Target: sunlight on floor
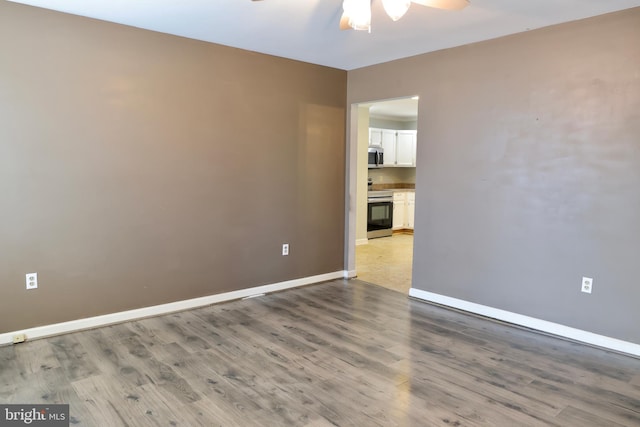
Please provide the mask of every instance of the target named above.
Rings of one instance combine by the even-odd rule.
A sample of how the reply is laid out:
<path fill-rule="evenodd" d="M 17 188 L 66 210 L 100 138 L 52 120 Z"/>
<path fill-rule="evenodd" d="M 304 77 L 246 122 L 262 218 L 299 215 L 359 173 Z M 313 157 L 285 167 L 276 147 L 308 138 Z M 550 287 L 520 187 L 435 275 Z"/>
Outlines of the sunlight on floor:
<path fill-rule="evenodd" d="M 356 263 L 357 279 L 372 283 L 407 294 L 411 286 L 413 243 L 413 235 L 405 234 L 397 234 L 391 237 L 386 237 L 369 240 L 368 244 L 356 246 Z"/>

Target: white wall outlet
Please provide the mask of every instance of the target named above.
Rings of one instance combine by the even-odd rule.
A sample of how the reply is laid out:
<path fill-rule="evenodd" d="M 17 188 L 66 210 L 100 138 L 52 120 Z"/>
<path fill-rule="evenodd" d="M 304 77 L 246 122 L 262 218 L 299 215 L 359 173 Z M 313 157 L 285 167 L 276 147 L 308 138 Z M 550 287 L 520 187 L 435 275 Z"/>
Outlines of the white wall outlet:
<path fill-rule="evenodd" d="M 289 245 L 290 244 L 286 243 L 282 245 L 282 255 L 285 256 L 289 255 Z"/>
<path fill-rule="evenodd" d="M 38 282 L 37 273 L 30 273 L 26 274 L 26 288 L 27 290 L 36 289 L 38 288 Z"/>
<path fill-rule="evenodd" d="M 593 279 L 588 277 L 583 277 L 582 280 L 581 292 L 592 294 L 593 283 Z"/>

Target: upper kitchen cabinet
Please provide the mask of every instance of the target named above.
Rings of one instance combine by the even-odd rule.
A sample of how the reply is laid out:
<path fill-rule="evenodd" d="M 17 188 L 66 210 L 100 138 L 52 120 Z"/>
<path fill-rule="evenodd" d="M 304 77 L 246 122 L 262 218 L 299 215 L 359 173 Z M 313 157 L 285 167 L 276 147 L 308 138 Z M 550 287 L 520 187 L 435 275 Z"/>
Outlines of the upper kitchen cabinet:
<path fill-rule="evenodd" d="M 381 147 L 382 145 L 382 129 L 374 128 L 369 128 L 369 146 L 372 147 Z"/>
<path fill-rule="evenodd" d="M 382 129 L 382 146 L 384 151 L 383 166 L 394 166 L 396 161 L 397 139 L 396 132 L 392 130 Z"/>
<path fill-rule="evenodd" d="M 415 167 L 417 130 L 393 130 L 389 129 L 369 128 L 369 146 L 383 147 L 384 151 L 384 160 L 383 165 L 387 167 Z"/>
<path fill-rule="evenodd" d="M 413 130 L 403 130 L 401 131 L 397 131 L 396 142 L 396 166 L 415 167 L 416 165 L 416 147 L 417 131 Z"/>
<path fill-rule="evenodd" d="M 394 130 L 374 128 L 369 128 L 369 146 L 382 147 L 384 151 L 383 166 L 395 166 L 396 156 L 396 131 Z"/>
<path fill-rule="evenodd" d="M 416 167 L 416 161 L 417 123 L 419 98 L 417 96 L 358 104 L 369 108 L 369 146 L 383 147 L 384 151 L 383 167 Z"/>

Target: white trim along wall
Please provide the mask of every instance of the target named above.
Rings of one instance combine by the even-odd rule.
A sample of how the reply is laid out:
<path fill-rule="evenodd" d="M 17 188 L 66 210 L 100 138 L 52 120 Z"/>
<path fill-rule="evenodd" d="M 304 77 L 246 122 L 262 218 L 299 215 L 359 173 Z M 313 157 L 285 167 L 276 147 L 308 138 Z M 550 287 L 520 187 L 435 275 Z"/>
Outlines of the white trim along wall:
<path fill-rule="evenodd" d="M 565 338 L 638 357 L 640 357 L 640 345 L 633 343 L 616 339 L 555 323 L 495 308 L 413 288 L 410 288 L 409 296 L 425 301 L 443 305 L 487 317 L 526 327 Z"/>
<path fill-rule="evenodd" d="M 83 330 L 175 312 L 214 304 L 239 299 L 262 295 L 267 293 L 279 291 L 335 279 L 352 277 L 348 271 L 337 271 L 335 272 L 302 278 L 266 285 L 202 297 L 114 313 L 98 316 L 31 328 L 23 330 L 4 333 L 0 334 L 0 345 L 13 343 L 13 336 L 24 334 L 27 340 L 31 340 Z"/>

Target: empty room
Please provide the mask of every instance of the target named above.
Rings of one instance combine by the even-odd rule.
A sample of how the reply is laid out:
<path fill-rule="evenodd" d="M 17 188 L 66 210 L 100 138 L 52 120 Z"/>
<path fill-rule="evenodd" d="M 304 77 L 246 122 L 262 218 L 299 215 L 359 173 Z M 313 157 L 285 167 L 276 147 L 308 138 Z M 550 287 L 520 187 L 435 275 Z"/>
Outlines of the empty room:
<path fill-rule="evenodd" d="M 296 0 L 126 1 L 0 0 L 0 426 L 640 426 L 640 93 L 640 0 L 528 0 Z"/>

